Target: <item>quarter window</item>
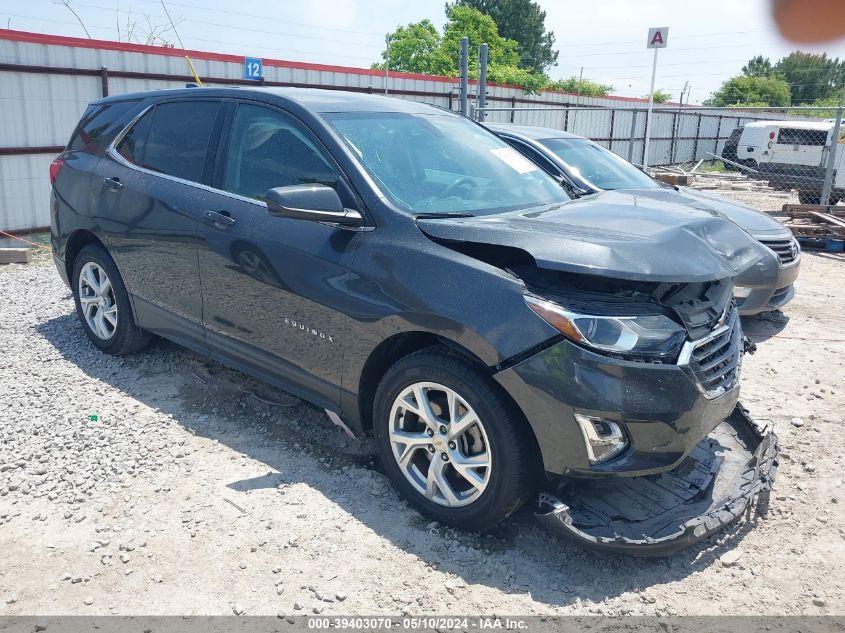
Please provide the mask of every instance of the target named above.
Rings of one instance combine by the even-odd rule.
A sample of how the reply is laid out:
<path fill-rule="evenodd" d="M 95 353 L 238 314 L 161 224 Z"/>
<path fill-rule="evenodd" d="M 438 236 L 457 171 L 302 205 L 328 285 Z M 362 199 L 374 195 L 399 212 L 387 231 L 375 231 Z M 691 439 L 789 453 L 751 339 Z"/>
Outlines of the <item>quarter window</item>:
<path fill-rule="evenodd" d="M 137 100 L 130 101 L 111 102 L 97 106 L 92 106 L 87 109 L 76 129 L 68 145 L 69 150 L 78 150 L 92 145 L 101 143 L 104 139 L 111 138 L 119 129 L 118 122 L 127 112 L 137 104 Z"/>
<path fill-rule="evenodd" d="M 338 184 L 338 174 L 330 161 L 319 148 L 309 132 L 297 121 L 290 116 L 278 111 L 250 104 L 240 104 L 236 113 L 229 142 L 223 188 L 227 191 L 247 197 L 261 200 L 269 189 L 298 184 L 322 184 L 335 188 Z"/>
<path fill-rule="evenodd" d="M 142 165 L 143 152 L 153 115 L 151 110 L 135 123 L 129 131 L 125 134 L 116 148 L 119 154 L 132 163 L 138 165 Z"/>

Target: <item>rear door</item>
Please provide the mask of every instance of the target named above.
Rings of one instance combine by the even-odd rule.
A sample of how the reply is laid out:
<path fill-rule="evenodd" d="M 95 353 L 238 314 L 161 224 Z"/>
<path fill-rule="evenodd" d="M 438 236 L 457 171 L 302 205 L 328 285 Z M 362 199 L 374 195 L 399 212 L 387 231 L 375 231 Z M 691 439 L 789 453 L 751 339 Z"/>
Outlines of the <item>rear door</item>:
<path fill-rule="evenodd" d="M 221 141 L 214 172 L 215 196 L 205 198 L 199 221 L 199 263 L 203 289 L 206 342 L 212 354 L 263 378 L 280 382 L 291 391 L 332 408 L 339 398 L 348 271 L 359 233 L 315 222 L 270 216 L 263 196 L 268 189 L 311 182 L 335 187 L 346 207 L 362 209 L 331 157 L 311 131 L 291 114 L 264 104 L 242 101 L 233 104 Z"/>
<path fill-rule="evenodd" d="M 197 253 L 197 224 L 211 175 L 211 165 L 222 118 L 221 101 L 206 99 L 183 99 L 155 104 L 147 109 L 109 151 L 107 163 L 100 169 L 103 191 L 99 204 L 99 224 L 103 228 L 133 301 L 139 325 L 194 347 L 202 345 L 202 302 Z"/>

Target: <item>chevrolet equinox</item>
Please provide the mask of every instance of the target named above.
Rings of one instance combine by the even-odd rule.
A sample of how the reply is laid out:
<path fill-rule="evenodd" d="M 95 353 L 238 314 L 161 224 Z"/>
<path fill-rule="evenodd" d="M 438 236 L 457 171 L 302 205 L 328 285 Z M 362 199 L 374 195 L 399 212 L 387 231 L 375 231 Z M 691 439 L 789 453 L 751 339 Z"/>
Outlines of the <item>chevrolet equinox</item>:
<path fill-rule="evenodd" d="M 532 494 L 557 482 L 601 478 L 638 478 L 673 470 L 736 408 L 744 337 L 732 298 L 732 278 L 766 255 L 756 241 L 723 217 L 682 206 L 633 204 L 625 194 L 612 191 L 573 201 L 558 182 L 483 127 L 456 114 L 419 103 L 364 94 L 291 88 L 187 88 L 108 97 L 88 106 L 65 151 L 50 165 L 52 246 L 58 271 L 72 290 L 80 323 L 92 344 L 110 355 L 138 351 L 156 334 L 267 381 L 341 416 L 356 432 L 373 434 L 383 466 L 403 496 L 434 520 L 472 530 L 489 528 L 519 508 Z"/>

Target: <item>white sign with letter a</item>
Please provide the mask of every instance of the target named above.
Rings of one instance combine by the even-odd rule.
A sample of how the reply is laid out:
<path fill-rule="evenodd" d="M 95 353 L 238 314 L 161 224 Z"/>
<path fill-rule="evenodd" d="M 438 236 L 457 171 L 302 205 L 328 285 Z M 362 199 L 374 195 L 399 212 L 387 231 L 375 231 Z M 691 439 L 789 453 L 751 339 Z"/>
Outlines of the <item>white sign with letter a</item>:
<path fill-rule="evenodd" d="M 668 43 L 668 27 L 655 27 L 648 30 L 647 48 L 665 48 Z"/>

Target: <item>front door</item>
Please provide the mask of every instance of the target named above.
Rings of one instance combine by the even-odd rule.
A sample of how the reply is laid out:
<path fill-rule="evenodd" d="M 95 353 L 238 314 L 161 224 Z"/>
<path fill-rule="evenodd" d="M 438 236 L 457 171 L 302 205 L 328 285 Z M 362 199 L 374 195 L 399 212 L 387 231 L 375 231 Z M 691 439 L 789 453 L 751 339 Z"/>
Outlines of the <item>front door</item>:
<path fill-rule="evenodd" d="M 332 408 L 339 398 L 345 317 L 342 309 L 346 298 L 346 280 L 358 233 L 324 224 L 270 216 L 263 198 L 266 191 L 275 187 L 311 183 L 325 184 L 336 188 L 346 206 L 358 206 L 338 169 L 317 139 L 299 120 L 284 111 L 247 101 L 235 104 L 221 141 L 214 172 L 214 187 L 221 192 L 208 198 L 200 217 L 198 238 L 200 275 L 202 280 L 206 342 L 210 349 L 245 369 L 279 381 L 294 392 Z"/>

